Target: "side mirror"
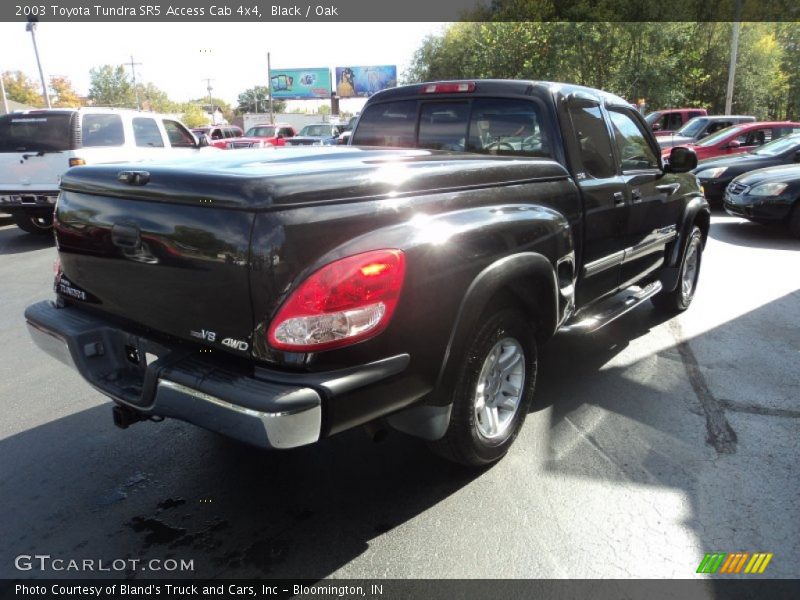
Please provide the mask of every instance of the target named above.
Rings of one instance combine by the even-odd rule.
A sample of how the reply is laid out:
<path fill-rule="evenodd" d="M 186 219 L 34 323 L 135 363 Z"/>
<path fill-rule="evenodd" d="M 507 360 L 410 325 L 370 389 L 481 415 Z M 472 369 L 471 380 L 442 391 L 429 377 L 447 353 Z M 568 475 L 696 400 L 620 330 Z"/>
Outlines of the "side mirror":
<path fill-rule="evenodd" d="M 796 162 L 800 162 L 800 149 L 799 149 L 795 151 L 794 157 L 794 161 Z"/>
<path fill-rule="evenodd" d="M 658 131 L 662 129 L 661 124 L 658 122 L 654 122 L 652 125 L 652 130 L 654 131 Z"/>
<path fill-rule="evenodd" d="M 727 148 L 730 149 L 734 149 L 739 148 L 742 144 L 737 140 L 732 140 L 728 143 Z"/>
<path fill-rule="evenodd" d="M 671 149 L 669 157 L 669 163 L 664 167 L 665 172 L 680 173 L 690 172 L 697 167 L 698 162 L 696 153 L 690 148 L 678 146 Z"/>
<path fill-rule="evenodd" d="M 197 146 L 198 148 L 207 147 L 210 145 L 208 137 L 206 134 L 200 134 Z"/>

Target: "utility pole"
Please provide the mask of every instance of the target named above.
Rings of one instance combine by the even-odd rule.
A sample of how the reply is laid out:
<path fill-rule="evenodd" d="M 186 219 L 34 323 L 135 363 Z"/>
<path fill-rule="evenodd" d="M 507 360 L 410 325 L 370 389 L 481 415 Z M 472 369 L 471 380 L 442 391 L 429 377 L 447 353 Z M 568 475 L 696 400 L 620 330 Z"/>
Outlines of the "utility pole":
<path fill-rule="evenodd" d="M 736 5 L 735 21 L 733 24 L 733 29 L 731 43 L 731 53 L 726 94 L 725 107 L 725 115 L 731 114 L 735 75 L 738 49 L 738 43 L 740 27 L 741 5 L 741 0 L 737 0 Z"/>
<path fill-rule="evenodd" d="M 215 80 L 211 78 L 205 78 L 203 79 L 207 84 L 207 90 L 209 95 L 210 107 L 210 112 L 212 124 L 216 124 L 216 119 L 215 119 L 213 102 L 212 93 L 213 88 L 210 83 Z"/>
<path fill-rule="evenodd" d="M 268 51 L 267 56 L 268 78 L 269 100 L 270 120 L 270 124 L 274 124 L 273 98 L 272 80 L 271 75 L 271 69 L 270 54 Z"/>
<path fill-rule="evenodd" d="M 131 68 L 132 72 L 132 78 L 135 95 L 136 102 L 136 106 L 137 110 L 140 110 L 140 103 L 136 78 L 135 70 L 135 66 L 140 66 L 143 64 L 134 62 L 134 58 L 131 54 L 130 60 L 131 59 L 129 64 Z"/>
<path fill-rule="evenodd" d="M 26 31 L 31 33 L 33 42 L 34 50 L 41 81 L 43 91 L 43 95 L 46 101 L 47 109 L 51 108 L 51 101 L 49 92 L 42 67 L 41 65 L 35 33 L 37 24 L 35 19 L 30 19 L 26 25 Z"/>

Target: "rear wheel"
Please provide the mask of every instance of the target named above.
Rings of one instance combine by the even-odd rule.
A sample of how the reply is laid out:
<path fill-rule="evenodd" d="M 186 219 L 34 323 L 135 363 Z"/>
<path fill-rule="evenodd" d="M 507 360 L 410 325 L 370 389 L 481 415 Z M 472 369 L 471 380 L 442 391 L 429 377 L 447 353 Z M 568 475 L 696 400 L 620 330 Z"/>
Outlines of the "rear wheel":
<path fill-rule="evenodd" d="M 444 458 L 470 466 L 481 466 L 495 462 L 505 455 L 516 437 L 526 416 L 533 397 L 537 366 L 537 351 L 533 327 L 523 312 L 516 309 L 505 309 L 491 315 L 478 326 L 466 353 L 452 397 L 453 405 L 449 427 L 444 437 L 431 444 L 432 449 Z"/>
<path fill-rule="evenodd" d="M 40 235 L 46 235 L 51 234 L 53 227 L 53 215 L 45 215 L 23 214 L 14 214 L 12 217 L 16 225 L 25 232 Z"/>
<path fill-rule="evenodd" d="M 662 292 L 650 299 L 657 309 L 668 312 L 681 312 L 687 309 L 692 302 L 698 282 L 703 248 L 702 233 L 699 227 L 694 226 L 685 246 L 681 261 L 678 284 L 675 290 L 668 292 Z"/>

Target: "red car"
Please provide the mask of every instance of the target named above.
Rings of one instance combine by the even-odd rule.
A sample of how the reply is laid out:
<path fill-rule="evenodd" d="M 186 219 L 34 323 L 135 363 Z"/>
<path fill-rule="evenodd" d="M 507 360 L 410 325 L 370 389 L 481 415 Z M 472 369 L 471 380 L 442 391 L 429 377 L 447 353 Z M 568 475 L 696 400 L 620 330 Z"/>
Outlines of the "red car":
<path fill-rule="evenodd" d="M 279 123 L 275 124 L 259 124 L 249 128 L 243 136 L 226 140 L 223 148 L 227 149 L 256 148 L 283 146 L 286 144 L 286 139 L 293 137 L 297 134 L 296 130 L 290 125 L 285 123 Z"/>
<path fill-rule="evenodd" d="M 698 160 L 747 152 L 780 137 L 800 130 L 800 123 L 786 121 L 784 122 L 764 122 L 744 123 L 726 128 L 706 137 L 695 144 L 689 144 L 685 146 L 693 149 L 697 155 Z M 665 148 L 662 152 L 662 158 L 667 159 L 672 148 Z"/>
<path fill-rule="evenodd" d="M 202 127 L 192 128 L 192 132 L 198 137 L 204 136 L 208 137 L 209 145 L 218 148 L 225 148 L 226 142 L 232 138 L 240 137 L 242 134 L 242 129 L 236 126 L 230 125 L 210 125 Z"/>
<path fill-rule="evenodd" d="M 673 108 L 648 113 L 645 120 L 655 133 L 656 137 L 670 134 L 679 129 L 691 119 L 697 117 L 707 115 L 707 110 L 702 108 Z"/>

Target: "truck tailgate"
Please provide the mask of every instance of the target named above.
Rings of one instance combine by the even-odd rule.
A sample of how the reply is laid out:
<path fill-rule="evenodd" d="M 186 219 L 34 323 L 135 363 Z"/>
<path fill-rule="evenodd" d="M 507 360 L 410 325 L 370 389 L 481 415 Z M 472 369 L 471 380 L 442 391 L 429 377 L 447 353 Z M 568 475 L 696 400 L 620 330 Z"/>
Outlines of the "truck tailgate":
<path fill-rule="evenodd" d="M 253 218 L 253 212 L 199 202 L 193 203 L 144 201 L 64 190 L 57 205 L 55 229 L 63 273 L 57 291 L 77 302 L 159 332 L 185 339 L 204 342 L 238 354 L 248 354 L 253 323 L 248 278 L 248 247 Z"/>

